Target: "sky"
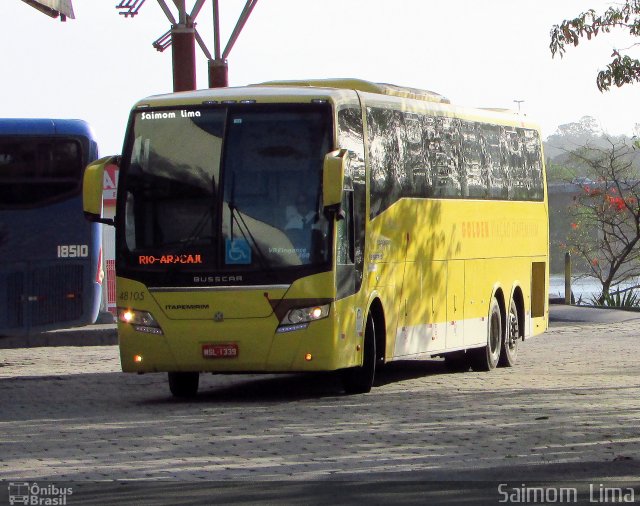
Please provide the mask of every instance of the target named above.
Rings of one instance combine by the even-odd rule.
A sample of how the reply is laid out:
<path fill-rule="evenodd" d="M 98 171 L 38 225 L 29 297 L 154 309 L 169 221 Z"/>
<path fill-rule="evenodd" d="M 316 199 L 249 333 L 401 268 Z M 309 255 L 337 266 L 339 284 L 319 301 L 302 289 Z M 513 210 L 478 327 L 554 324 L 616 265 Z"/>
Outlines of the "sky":
<path fill-rule="evenodd" d="M 229 57 L 230 86 L 238 86 L 272 80 L 351 77 L 436 91 L 463 106 L 521 108 L 521 112 L 542 126 L 543 137 L 551 136 L 559 125 L 579 120 L 584 115 L 594 116 L 604 130 L 613 135 L 630 134 L 639 120 L 640 85 L 628 85 L 601 94 L 595 83 L 597 71 L 607 66 L 613 48 L 627 48 L 639 42 L 621 32 L 603 35 L 570 48 L 563 59 L 550 57 L 550 27 L 591 7 L 602 12 L 613 1 L 593 0 L 294 0 L 259 0 Z M 19 0 L 2 0 L 0 10 L 5 22 L 0 34 L 0 117 L 82 118 L 93 126 L 103 155 L 120 154 L 129 112 L 134 103 L 145 96 L 172 91 L 171 51 L 157 52 L 151 44 L 171 27 L 156 0 L 146 0 L 136 18 L 124 18 L 115 8 L 117 0 L 72 0 L 76 18 L 63 22 L 46 16 Z M 219 0 L 223 48 L 246 0 Z M 196 28 L 213 54 L 212 1 L 208 0 L 198 15 Z M 197 87 L 207 88 L 207 59 L 197 47 Z M 196 0 L 185 0 L 189 11 Z M 640 57 L 640 46 L 630 53 Z M 172 1 L 166 3 L 177 13 Z"/>

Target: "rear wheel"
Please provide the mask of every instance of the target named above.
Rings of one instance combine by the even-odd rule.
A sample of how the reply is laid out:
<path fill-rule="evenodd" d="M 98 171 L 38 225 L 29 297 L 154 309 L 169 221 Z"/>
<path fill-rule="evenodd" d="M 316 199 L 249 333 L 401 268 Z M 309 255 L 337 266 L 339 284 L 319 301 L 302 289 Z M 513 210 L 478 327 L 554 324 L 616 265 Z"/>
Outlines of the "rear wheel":
<path fill-rule="evenodd" d="M 520 339 L 520 332 L 517 308 L 515 301 L 513 299 L 510 304 L 509 312 L 507 318 L 507 322 L 503 341 L 499 364 L 500 366 L 509 367 L 513 367 L 517 361 L 518 347 Z"/>
<path fill-rule="evenodd" d="M 196 396 L 197 394 L 199 383 L 199 372 L 168 372 L 168 378 L 170 390 L 174 397 L 179 398 L 191 398 Z"/>
<path fill-rule="evenodd" d="M 500 307 L 497 299 L 493 297 L 490 306 L 488 328 L 487 344 L 485 347 L 474 349 L 471 354 L 471 365 L 474 371 L 489 371 L 494 369 L 498 364 L 500 357 L 503 338 L 502 317 Z"/>
<path fill-rule="evenodd" d="M 371 315 L 368 315 L 365 334 L 363 357 L 363 362 L 362 366 L 346 369 L 341 371 L 344 390 L 348 394 L 355 394 L 366 393 L 370 391 L 372 387 L 375 375 L 376 363 L 376 349 L 375 324 Z"/>

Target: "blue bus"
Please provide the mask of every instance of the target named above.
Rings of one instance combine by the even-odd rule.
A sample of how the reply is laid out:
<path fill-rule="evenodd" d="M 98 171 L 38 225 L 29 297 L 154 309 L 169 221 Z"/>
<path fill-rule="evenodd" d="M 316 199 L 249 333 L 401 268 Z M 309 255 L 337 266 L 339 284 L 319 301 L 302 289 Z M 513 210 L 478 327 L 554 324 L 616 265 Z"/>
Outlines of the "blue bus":
<path fill-rule="evenodd" d="M 101 225 L 84 220 L 82 204 L 82 181 L 84 168 L 98 157 L 98 148 L 90 126 L 82 120 L 58 119 L 0 119 L 0 335 L 26 335 L 37 332 L 84 325 L 95 322 L 99 311 L 102 290 Z"/>

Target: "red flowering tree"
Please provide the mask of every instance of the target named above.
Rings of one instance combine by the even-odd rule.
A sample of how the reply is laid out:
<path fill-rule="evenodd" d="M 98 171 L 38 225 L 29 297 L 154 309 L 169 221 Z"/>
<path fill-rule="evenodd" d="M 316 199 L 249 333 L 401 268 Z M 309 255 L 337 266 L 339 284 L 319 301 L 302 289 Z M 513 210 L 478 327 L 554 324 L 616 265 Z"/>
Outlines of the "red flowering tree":
<path fill-rule="evenodd" d="M 597 302 L 603 304 L 610 299 L 612 287 L 622 284 L 627 284 L 640 278 L 640 172 L 637 168 L 638 151 L 627 141 L 607 139 L 608 145 L 607 149 L 586 146 L 571 153 L 571 160 L 588 175 L 579 182 L 580 191 L 569 208 L 571 227 L 567 241 L 567 249 L 581 259 L 588 270 L 588 275 L 598 279 L 603 288 Z"/>

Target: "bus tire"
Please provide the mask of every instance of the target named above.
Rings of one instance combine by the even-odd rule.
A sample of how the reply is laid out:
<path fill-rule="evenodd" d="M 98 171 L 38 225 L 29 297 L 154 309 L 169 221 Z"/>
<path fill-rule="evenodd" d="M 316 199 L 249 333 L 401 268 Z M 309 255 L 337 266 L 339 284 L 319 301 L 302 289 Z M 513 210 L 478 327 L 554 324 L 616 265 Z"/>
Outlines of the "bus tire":
<path fill-rule="evenodd" d="M 490 304 L 487 338 L 487 345 L 481 348 L 474 349 L 472 352 L 471 365 L 474 371 L 492 371 L 497 365 L 500 358 L 503 339 L 502 317 L 500 307 L 497 299 L 493 297 Z"/>
<path fill-rule="evenodd" d="M 520 338 L 520 331 L 517 307 L 515 302 L 512 298 L 510 305 L 506 323 L 500 358 L 499 365 L 503 367 L 513 367 L 517 361 L 518 349 Z"/>
<path fill-rule="evenodd" d="M 358 394 L 370 392 L 374 381 L 376 366 L 376 349 L 375 326 L 374 320 L 371 314 L 367 318 L 365 334 L 363 357 L 363 362 L 362 366 L 341 370 L 343 388 L 347 394 Z"/>
<path fill-rule="evenodd" d="M 445 364 L 446 368 L 451 372 L 467 372 L 471 366 L 468 353 L 464 351 L 457 351 L 444 354 Z"/>
<path fill-rule="evenodd" d="M 169 387 L 173 396 L 177 398 L 191 398 L 196 396 L 197 394 L 199 383 L 199 372 L 169 372 L 168 375 Z"/>

